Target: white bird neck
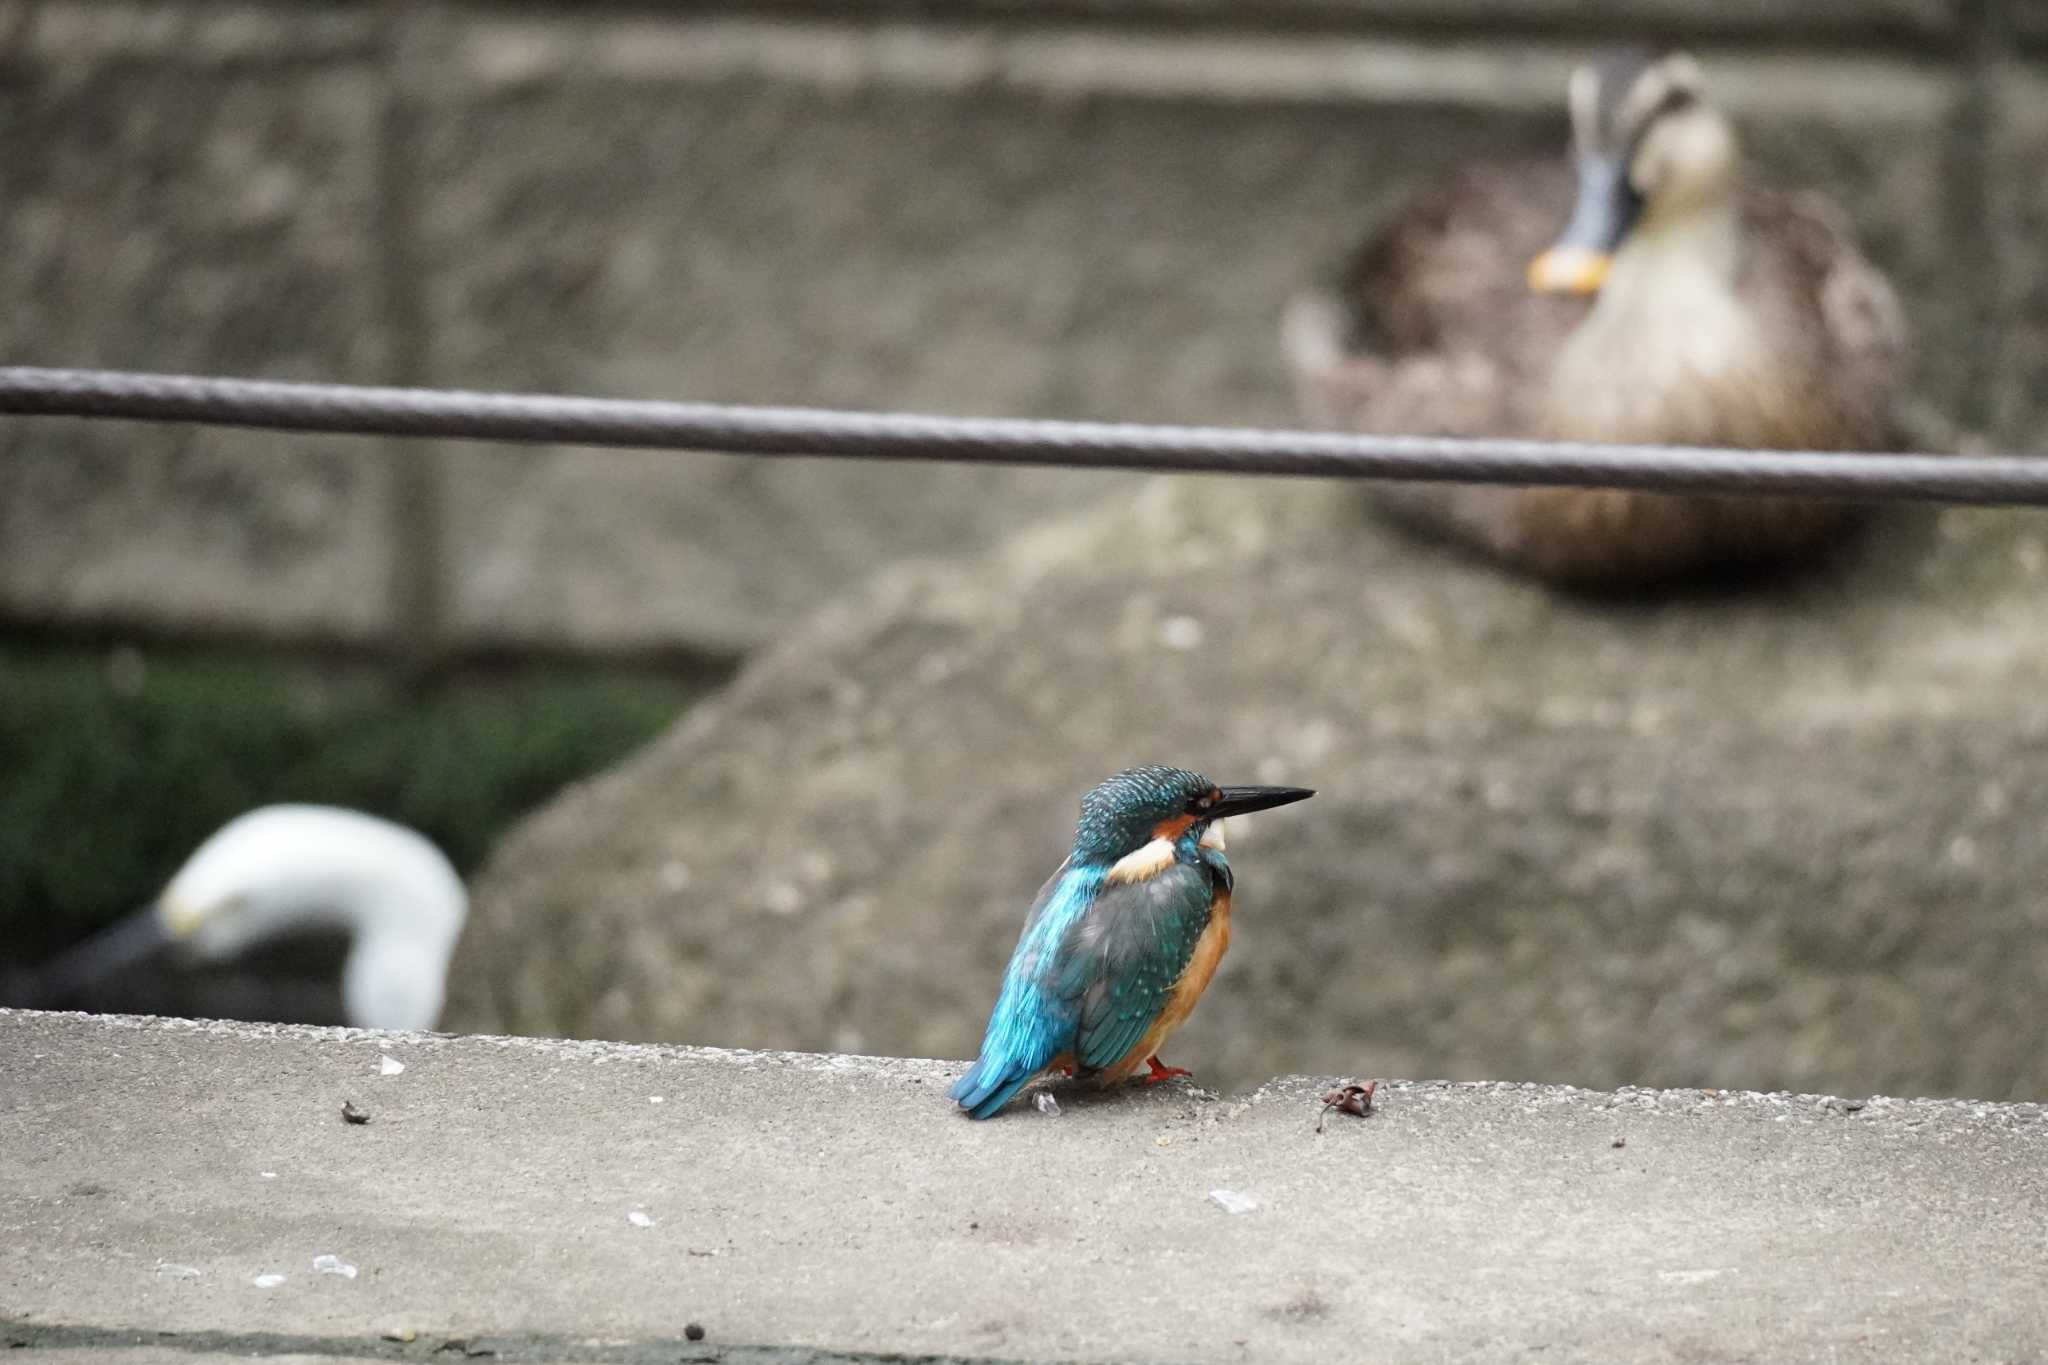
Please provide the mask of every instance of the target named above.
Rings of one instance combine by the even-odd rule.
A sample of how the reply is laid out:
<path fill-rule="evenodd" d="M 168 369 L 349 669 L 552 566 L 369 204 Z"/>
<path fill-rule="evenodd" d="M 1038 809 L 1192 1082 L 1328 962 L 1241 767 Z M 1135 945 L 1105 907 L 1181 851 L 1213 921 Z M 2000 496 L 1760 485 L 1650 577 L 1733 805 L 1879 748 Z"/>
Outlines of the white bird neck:
<path fill-rule="evenodd" d="M 343 972 L 343 1002 L 349 1024 L 360 1027 L 401 1030 L 431 1029 L 437 1023 L 444 999 L 446 974 L 468 905 L 462 883 L 440 854 L 422 841 L 412 858 L 395 849 L 381 861 L 374 876 L 351 887 L 353 894 L 337 898 L 334 910 L 351 933 L 352 945 Z"/>
<path fill-rule="evenodd" d="M 446 976 L 459 928 L 459 916 L 438 929 L 416 904 L 408 916 L 374 916 L 356 933 L 343 970 L 343 1001 L 346 1018 L 352 1026 L 396 1030 L 426 1030 L 437 1025 L 445 997 Z"/>

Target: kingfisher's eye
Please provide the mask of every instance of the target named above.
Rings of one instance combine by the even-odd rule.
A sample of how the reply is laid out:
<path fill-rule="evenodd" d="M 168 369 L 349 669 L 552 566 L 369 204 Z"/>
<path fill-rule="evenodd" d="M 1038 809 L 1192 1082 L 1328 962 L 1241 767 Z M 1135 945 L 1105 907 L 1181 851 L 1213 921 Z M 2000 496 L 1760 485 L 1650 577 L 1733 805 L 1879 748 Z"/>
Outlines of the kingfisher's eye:
<path fill-rule="evenodd" d="M 1214 805 L 1217 799 L 1216 793 L 1210 792 L 1198 796 L 1192 803 L 1192 811 L 1199 814 L 1207 811 Z"/>

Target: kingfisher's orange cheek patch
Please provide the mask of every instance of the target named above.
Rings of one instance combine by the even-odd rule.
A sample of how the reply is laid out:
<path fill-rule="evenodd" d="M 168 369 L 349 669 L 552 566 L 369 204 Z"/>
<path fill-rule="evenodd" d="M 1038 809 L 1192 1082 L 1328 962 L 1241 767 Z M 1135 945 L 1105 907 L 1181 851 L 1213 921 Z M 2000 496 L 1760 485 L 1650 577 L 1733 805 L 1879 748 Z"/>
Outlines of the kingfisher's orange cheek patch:
<path fill-rule="evenodd" d="M 1160 822 L 1153 829 L 1153 838 L 1173 842 L 1196 821 L 1192 814 L 1181 814 Z"/>

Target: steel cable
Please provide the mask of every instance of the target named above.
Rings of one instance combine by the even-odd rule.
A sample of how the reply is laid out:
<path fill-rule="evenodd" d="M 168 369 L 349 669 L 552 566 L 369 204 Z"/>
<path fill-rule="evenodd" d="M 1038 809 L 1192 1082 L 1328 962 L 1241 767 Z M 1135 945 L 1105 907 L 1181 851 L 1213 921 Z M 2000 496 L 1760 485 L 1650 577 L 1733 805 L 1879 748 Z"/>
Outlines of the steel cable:
<path fill-rule="evenodd" d="M 1857 499 L 1902 499 L 1995 505 L 2048 504 L 2048 458 L 1758 450 L 958 417 L 305 383 L 96 370 L 0 366 L 0 413 L 206 424 L 286 431 L 676 449 L 764 455 L 935 461 L 1354 479 L 1627 487 L 1672 492 L 1830 496 Z"/>

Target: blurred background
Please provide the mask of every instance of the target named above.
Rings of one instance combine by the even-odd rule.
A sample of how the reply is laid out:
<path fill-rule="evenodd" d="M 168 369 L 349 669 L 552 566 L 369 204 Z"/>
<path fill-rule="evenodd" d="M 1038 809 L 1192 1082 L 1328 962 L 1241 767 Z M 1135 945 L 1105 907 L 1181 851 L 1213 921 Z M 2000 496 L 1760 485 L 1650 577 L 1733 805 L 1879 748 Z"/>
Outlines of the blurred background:
<path fill-rule="evenodd" d="M 49 954 L 145 903 L 211 829 L 268 800 L 347 804 L 418 827 L 475 880 L 444 1027 L 965 1056 L 1032 891 L 1060 857 L 1081 789 L 1134 761 L 1197 765 L 1218 781 L 1302 781 L 1326 795 L 1244 833 L 1238 948 L 1172 1061 L 1229 1084 L 1281 1070 L 2048 1096 L 2042 581 L 2048 530 L 2035 513 L 1927 512 L 1829 572 L 1785 586 L 1648 604 L 1577 601 L 1387 530 L 1345 489 L 1099 475 L 420 443 L 12 419 L 0 425 L 0 1004 Z M 1003 415 L 1288 426 L 1298 420 L 1275 330 L 1285 301 L 1444 170 L 1477 157 L 1562 154 L 1569 70 L 1614 42 L 1679 41 L 1699 56 L 1761 179 L 1826 191 L 1896 286 L 1918 338 L 1916 399 L 1998 450 L 2048 447 L 2048 5 L 2036 0 L 1379 0 L 1077 0 L 1064 4 L 328 4 L 0 0 L 0 324 L 7 363 Z M 333 947 L 315 944 L 193 974 L 139 973 L 99 1006 L 334 1020 Z"/>

